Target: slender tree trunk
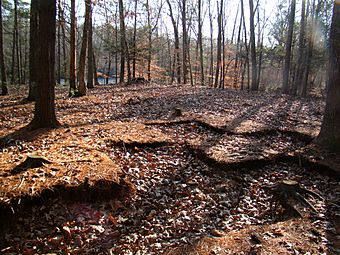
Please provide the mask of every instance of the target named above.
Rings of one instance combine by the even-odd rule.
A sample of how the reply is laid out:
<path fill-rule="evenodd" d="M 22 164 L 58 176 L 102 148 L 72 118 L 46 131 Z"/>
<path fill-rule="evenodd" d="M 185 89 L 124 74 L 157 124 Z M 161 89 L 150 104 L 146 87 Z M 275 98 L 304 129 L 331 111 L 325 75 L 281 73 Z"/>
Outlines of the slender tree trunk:
<path fill-rule="evenodd" d="M 16 56 L 16 60 L 17 64 L 16 69 L 17 67 L 16 71 L 18 78 L 18 83 L 21 84 L 22 84 L 22 62 L 21 45 L 22 45 L 20 41 L 19 25 L 20 23 L 18 12 L 17 13 L 17 18 L 16 35 L 16 51 L 15 49 Z"/>
<path fill-rule="evenodd" d="M 88 63 L 87 68 L 88 66 L 87 79 L 87 88 L 91 89 L 94 88 L 94 84 L 93 83 L 94 79 L 93 70 L 94 69 L 93 62 L 93 27 L 92 18 L 93 20 L 92 13 L 92 9 L 90 6 L 89 21 L 88 42 Z"/>
<path fill-rule="evenodd" d="M 238 86 L 239 80 L 239 60 L 241 53 L 241 49 L 240 45 L 241 39 L 241 35 L 243 20 L 243 15 L 240 15 L 240 19 L 238 31 L 237 37 L 236 48 L 236 54 L 234 66 L 234 83 L 233 87 L 235 88 Z M 241 60 L 242 62 L 242 59 Z"/>
<path fill-rule="evenodd" d="M 297 69 L 295 77 L 295 80 L 292 89 L 292 95 L 296 95 L 297 93 L 298 88 L 301 88 L 302 81 L 304 70 L 304 66 L 305 46 L 305 36 L 306 28 L 305 24 L 306 4 L 306 0 L 302 0 L 301 5 L 301 17 L 300 24 L 299 41 L 298 58 Z"/>
<path fill-rule="evenodd" d="M 151 19 L 151 15 L 150 11 L 149 0 L 146 0 L 147 16 L 147 20 L 148 38 L 148 46 L 147 63 L 147 77 L 148 81 L 151 81 L 151 70 L 152 52 L 152 34 Z"/>
<path fill-rule="evenodd" d="M 135 0 L 134 13 L 134 20 L 133 37 L 133 50 L 132 55 L 133 53 L 132 74 L 132 78 L 135 79 L 136 75 L 136 51 L 137 53 L 136 45 L 137 27 L 137 14 L 138 0 Z M 147 5 L 148 7 L 148 3 L 147 1 Z"/>
<path fill-rule="evenodd" d="M 251 90 L 256 91 L 258 90 L 257 67 L 257 58 L 256 53 L 255 34 L 255 29 L 254 18 L 255 14 L 254 11 L 254 7 L 253 0 L 249 0 L 250 16 L 250 42 L 251 54 L 252 70 L 251 89 Z"/>
<path fill-rule="evenodd" d="M 15 68 L 16 64 L 15 59 L 16 61 L 16 55 L 17 35 L 17 28 L 18 24 L 17 17 L 18 17 L 17 12 L 17 8 L 18 0 L 14 0 L 14 24 L 13 29 L 12 46 L 12 55 L 11 72 L 12 76 L 11 79 L 11 83 L 14 84 L 17 79 L 15 77 Z"/>
<path fill-rule="evenodd" d="M 86 60 L 86 55 L 87 49 L 88 43 L 87 45 L 88 40 L 89 22 L 90 17 L 91 1 L 89 0 L 85 0 L 85 18 L 83 31 L 83 35 L 81 49 L 79 59 L 78 83 L 78 91 L 77 96 L 85 96 L 86 94 L 85 70 Z"/>
<path fill-rule="evenodd" d="M 57 32 L 57 78 L 57 83 L 60 84 L 61 84 L 61 25 L 62 19 L 61 15 L 62 9 L 61 4 L 61 0 L 58 0 L 58 15 Z"/>
<path fill-rule="evenodd" d="M 97 72 L 97 67 L 96 60 L 94 52 L 93 53 L 93 73 L 94 81 L 94 85 L 99 85 L 98 77 Z"/>
<path fill-rule="evenodd" d="M 30 44 L 29 49 L 30 47 L 29 56 L 29 92 L 27 100 L 32 101 L 36 100 L 37 92 L 37 65 L 36 67 L 37 50 L 38 48 L 36 39 L 35 39 L 38 35 L 38 12 L 37 14 L 38 6 L 38 0 L 31 0 L 30 19 L 30 36 L 29 40 Z"/>
<path fill-rule="evenodd" d="M 69 96 L 71 96 L 75 95 L 76 89 L 76 23 L 75 4 L 75 0 L 71 0 L 71 19 L 70 38 L 70 87 Z"/>
<path fill-rule="evenodd" d="M 214 88 L 218 88 L 219 86 L 219 74 L 222 64 L 222 60 L 221 56 L 222 52 L 222 24 L 223 6 L 223 0 L 220 0 L 220 6 L 218 10 L 218 28 L 217 47 L 217 51 L 216 70 L 215 77 Z M 218 2 L 217 3 L 218 5 Z"/>
<path fill-rule="evenodd" d="M 166 0 L 168 4 L 169 8 L 169 13 L 174 30 L 174 34 L 175 40 L 174 44 L 175 48 L 175 58 L 174 63 L 176 66 L 176 73 L 177 83 L 180 84 L 181 82 L 181 69 L 180 50 L 180 44 L 179 35 L 178 26 L 174 17 L 174 16 L 171 4 L 169 0 Z"/>
<path fill-rule="evenodd" d="M 6 74 L 6 69 L 4 59 L 3 40 L 3 27 L 2 8 L 2 0 L 0 0 L 0 60 L 1 78 L 1 95 L 8 95 L 7 81 Z"/>
<path fill-rule="evenodd" d="M 212 88 L 214 84 L 213 83 L 214 64 L 214 51 L 213 34 L 213 19 L 211 7 L 211 0 L 209 0 L 208 4 L 209 6 L 209 12 L 210 36 L 210 60 L 209 77 L 210 75 L 209 83 Z"/>
<path fill-rule="evenodd" d="M 288 94 L 289 92 L 289 83 L 291 64 L 291 59 L 292 47 L 293 35 L 295 16 L 295 14 L 296 0 L 291 0 L 290 10 L 288 26 L 288 32 L 286 44 L 285 62 L 284 67 L 283 74 L 283 78 L 282 93 L 284 94 Z"/>
<path fill-rule="evenodd" d="M 188 72 L 187 63 L 187 22 L 186 0 L 182 0 L 182 34 L 183 32 L 182 39 L 182 57 L 183 75 L 183 83 L 186 84 L 187 82 L 187 76 Z"/>
<path fill-rule="evenodd" d="M 121 55 L 120 60 L 121 58 L 120 69 L 120 82 L 122 83 L 124 82 L 125 68 L 126 47 L 125 22 L 124 17 L 125 17 L 124 13 L 124 9 L 123 0 L 119 0 L 119 11 L 120 29 L 120 41 L 121 51 Z"/>
<path fill-rule="evenodd" d="M 246 54 L 244 66 L 244 70 L 242 73 L 242 77 L 241 90 L 245 89 L 244 88 L 244 83 L 245 73 L 247 70 L 247 88 L 249 91 L 250 87 L 250 70 L 249 51 L 249 47 L 247 37 L 247 32 L 245 20 L 244 4 L 243 0 L 241 0 L 241 13 L 243 22 L 244 38 L 244 42 Z"/>
<path fill-rule="evenodd" d="M 63 2 L 63 5 L 61 9 L 61 15 L 62 23 L 61 27 L 62 41 L 63 61 L 63 76 L 62 76 L 64 80 L 64 85 L 66 85 L 67 81 L 66 76 L 67 78 L 67 63 L 66 46 L 66 41 L 65 24 L 66 23 L 65 18 L 63 8 L 65 8 L 65 2 Z"/>
<path fill-rule="evenodd" d="M 56 28 L 56 0 L 37 0 L 36 3 L 37 11 L 35 11 L 37 15 L 37 37 L 33 37 L 37 42 L 38 47 L 36 57 L 34 58 L 35 66 L 39 66 L 39 74 L 37 77 L 37 94 L 35 106 L 34 117 L 30 125 L 32 129 L 35 129 L 45 127 L 54 127 L 58 126 L 58 122 L 56 118 L 55 109 L 55 90 L 54 92 L 55 84 L 55 50 Z M 34 34 L 30 35 L 34 36 Z"/>
<path fill-rule="evenodd" d="M 203 24 L 202 19 L 202 0 L 198 0 L 198 42 L 199 50 L 200 68 L 200 79 L 201 85 L 205 85 L 204 68 L 203 49 L 203 43 L 202 28 Z"/>
<path fill-rule="evenodd" d="M 329 59 L 328 82 L 328 88 L 325 112 L 320 132 L 316 139 L 316 143 L 327 149 L 338 152 L 340 151 L 340 83 L 340 5 L 334 1 L 333 14 L 332 23 L 330 31 L 330 46 Z"/>

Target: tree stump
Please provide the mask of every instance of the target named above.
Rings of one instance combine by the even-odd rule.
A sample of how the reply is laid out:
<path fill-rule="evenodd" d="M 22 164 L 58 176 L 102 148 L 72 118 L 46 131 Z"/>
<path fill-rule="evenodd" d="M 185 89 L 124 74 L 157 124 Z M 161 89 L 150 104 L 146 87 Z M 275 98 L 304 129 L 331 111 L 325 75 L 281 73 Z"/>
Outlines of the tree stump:
<path fill-rule="evenodd" d="M 291 204 L 290 200 L 292 200 L 303 205 L 303 206 L 307 207 L 314 212 L 318 212 L 315 208 L 304 196 L 309 195 L 319 199 L 323 199 L 320 195 L 314 192 L 304 188 L 299 185 L 299 183 L 293 180 L 283 180 L 282 182 L 275 184 L 271 186 L 265 186 L 264 189 L 268 191 L 273 197 L 273 201 L 271 205 L 271 210 L 274 203 L 276 204 L 275 209 L 276 209 L 278 202 L 290 215 L 295 216 L 302 217 L 301 213 Z"/>
<path fill-rule="evenodd" d="M 174 117 L 178 117 L 182 116 L 182 110 L 179 108 L 174 108 L 173 111 L 173 115 Z"/>

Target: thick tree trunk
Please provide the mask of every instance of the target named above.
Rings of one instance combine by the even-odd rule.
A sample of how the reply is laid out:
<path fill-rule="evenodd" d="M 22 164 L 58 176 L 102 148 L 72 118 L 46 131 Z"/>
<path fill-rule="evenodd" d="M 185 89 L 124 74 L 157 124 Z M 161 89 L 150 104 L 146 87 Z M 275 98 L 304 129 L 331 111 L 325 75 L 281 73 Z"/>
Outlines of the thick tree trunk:
<path fill-rule="evenodd" d="M 288 32 L 286 44 L 285 62 L 284 66 L 283 75 L 282 94 L 288 94 L 289 92 L 289 82 L 291 63 L 291 56 L 292 48 L 293 34 L 294 28 L 295 14 L 296 0 L 291 0 L 290 10 L 288 26 Z"/>
<path fill-rule="evenodd" d="M 340 5 L 335 3 L 334 2 L 332 23 L 330 33 L 330 45 L 329 60 L 328 83 L 328 90 L 326 103 L 326 107 L 324 117 L 322 124 L 320 133 L 316 139 L 316 143 L 320 145 L 325 148 L 335 151 L 340 151 L 340 83 Z"/>
<path fill-rule="evenodd" d="M 78 89 L 77 96 L 85 96 L 86 94 L 85 70 L 86 60 L 86 55 L 88 43 L 89 20 L 90 18 L 91 0 L 85 0 L 85 18 L 83 32 L 83 36 L 82 41 L 81 50 L 79 58 L 79 62 L 78 81 Z"/>
<path fill-rule="evenodd" d="M 71 0 L 71 17 L 70 46 L 70 87 L 69 96 L 73 96 L 75 94 L 76 90 L 76 24 L 75 5 L 75 0 Z"/>
<path fill-rule="evenodd" d="M 56 127 L 58 124 L 55 112 L 55 90 L 54 92 L 55 84 L 55 50 L 56 28 L 56 0 L 37 0 L 35 6 L 37 9 L 37 35 L 34 39 L 38 45 L 36 58 L 34 58 L 35 66 L 39 66 L 39 74 L 37 77 L 37 94 L 35 106 L 34 117 L 30 125 L 32 129 L 47 127 Z M 34 37 L 34 34 L 30 35 Z"/>
<path fill-rule="evenodd" d="M 0 60 L 1 78 L 1 95 L 7 95 L 8 93 L 7 83 L 6 74 L 6 69 L 4 60 L 3 41 L 3 28 L 2 9 L 2 0 L 0 0 Z"/>

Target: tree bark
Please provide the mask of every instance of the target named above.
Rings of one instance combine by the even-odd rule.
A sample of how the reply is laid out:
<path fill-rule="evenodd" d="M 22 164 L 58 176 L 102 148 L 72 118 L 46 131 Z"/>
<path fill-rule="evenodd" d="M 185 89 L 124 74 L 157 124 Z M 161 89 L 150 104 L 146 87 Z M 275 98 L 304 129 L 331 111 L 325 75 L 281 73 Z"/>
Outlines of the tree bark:
<path fill-rule="evenodd" d="M 2 0 L 0 0 L 0 60 L 1 78 L 1 95 L 8 95 L 7 81 L 6 74 L 6 69 L 4 60 L 3 41 L 3 27 L 2 8 Z"/>
<path fill-rule="evenodd" d="M 71 0 L 71 14 L 70 43 L 70 87 L 69 96 L 73 96 L 75 94 L 76 90 L 76 23 L 75 4 L 75 0 Z"/>
<path fill-rule="evenodd" d="M 88 38 L 89 24 L 91 5 L 91 1 L 89 0 L 85 0 L 85 18 L 83 32 L 83 36 L 82 41 L 81 50 L 79 58 L 79 62 L 78 81 L 78 87 L 77 96 L 85 96 L 86 94 L 85 72 L 86 59 L 86 55 L 88 43 Z"/>
<path fill-rule="evenodd" d="M 34 117 L 29 126 L 33 129 L 50 127 L 54 127 L 58 126 L 58 122 L 56 118 L 55 109 L 55 90 L 54 92 L 55 84 L 55 56 L 56 22 L 56 0 L 37 0 L 35 5 L 33 7 L 37 8 L 37 37 L 34 37 L 38 46 L 37 50 L 37 57 L 34 58 L 35 66 L 39 66 L 39 74 L 37 77 L 37 94 L 35 106 Z M 34 36 L 34 34 L 30 35 Z"/>
<path fill-rule="evenodd" d="M 328 88 L 325 112 L 320 132 L 315 142 L 321 146 L 327 149 L 334 151 L 340 151 L 340 83 L 340 5 L 334 1 L 333 13 L 332 22 L 330 33 L 330 41 L 329 59 L 328 82 Z"/>
<path fill-rule="evenodd" d="M 282 93 L 284 94 L 288 94 L 289 92 L 289 82 L 291 63 L 291 56 L 292 48 L 293 34 L 294 28 L 295 14 L 296 0 L 291 0 L 290 10 L 288 26 L 288 32 L 286 44 L 285 55 L 285 61 L 283 73 L 283 78 Z"/>

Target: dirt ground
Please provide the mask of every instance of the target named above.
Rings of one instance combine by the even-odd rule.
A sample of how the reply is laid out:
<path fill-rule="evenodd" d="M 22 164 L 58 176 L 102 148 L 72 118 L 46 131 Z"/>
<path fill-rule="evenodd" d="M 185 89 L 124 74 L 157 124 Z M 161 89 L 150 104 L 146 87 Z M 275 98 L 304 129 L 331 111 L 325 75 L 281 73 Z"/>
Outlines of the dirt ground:
<path fill-rule="evenodd" d="M 69 98 L 66 87 L 57 87 L 57 117 L 61 124 L 60 128 L 31 131 L 26 128 L 33 115 L 34 104 L 25 102 L 25 89 L 11 89 L 11 96 L 0 97 L 0 254 L 241 254 L 340 254 L 340 156 L 321 150 L 311 143 L 319 130 L 325 103 L 319 98 L 302 99 L 260 92 L 256 93 L 176 85 L 141 84 L 132 86 L 116 85 L 100 86 L 88 92 L 87 97 Z M 304 196 L 307 202 L 288 196 L 287 201 L 300 215 L 294 215 L 287 209 L 285 201 L 277 200 L 268 188 L 285 181 L 297 182 L 299 186 L 320 196 Z M 38 165 L 26 160 L 31 157 L 41 159 Z"/>

